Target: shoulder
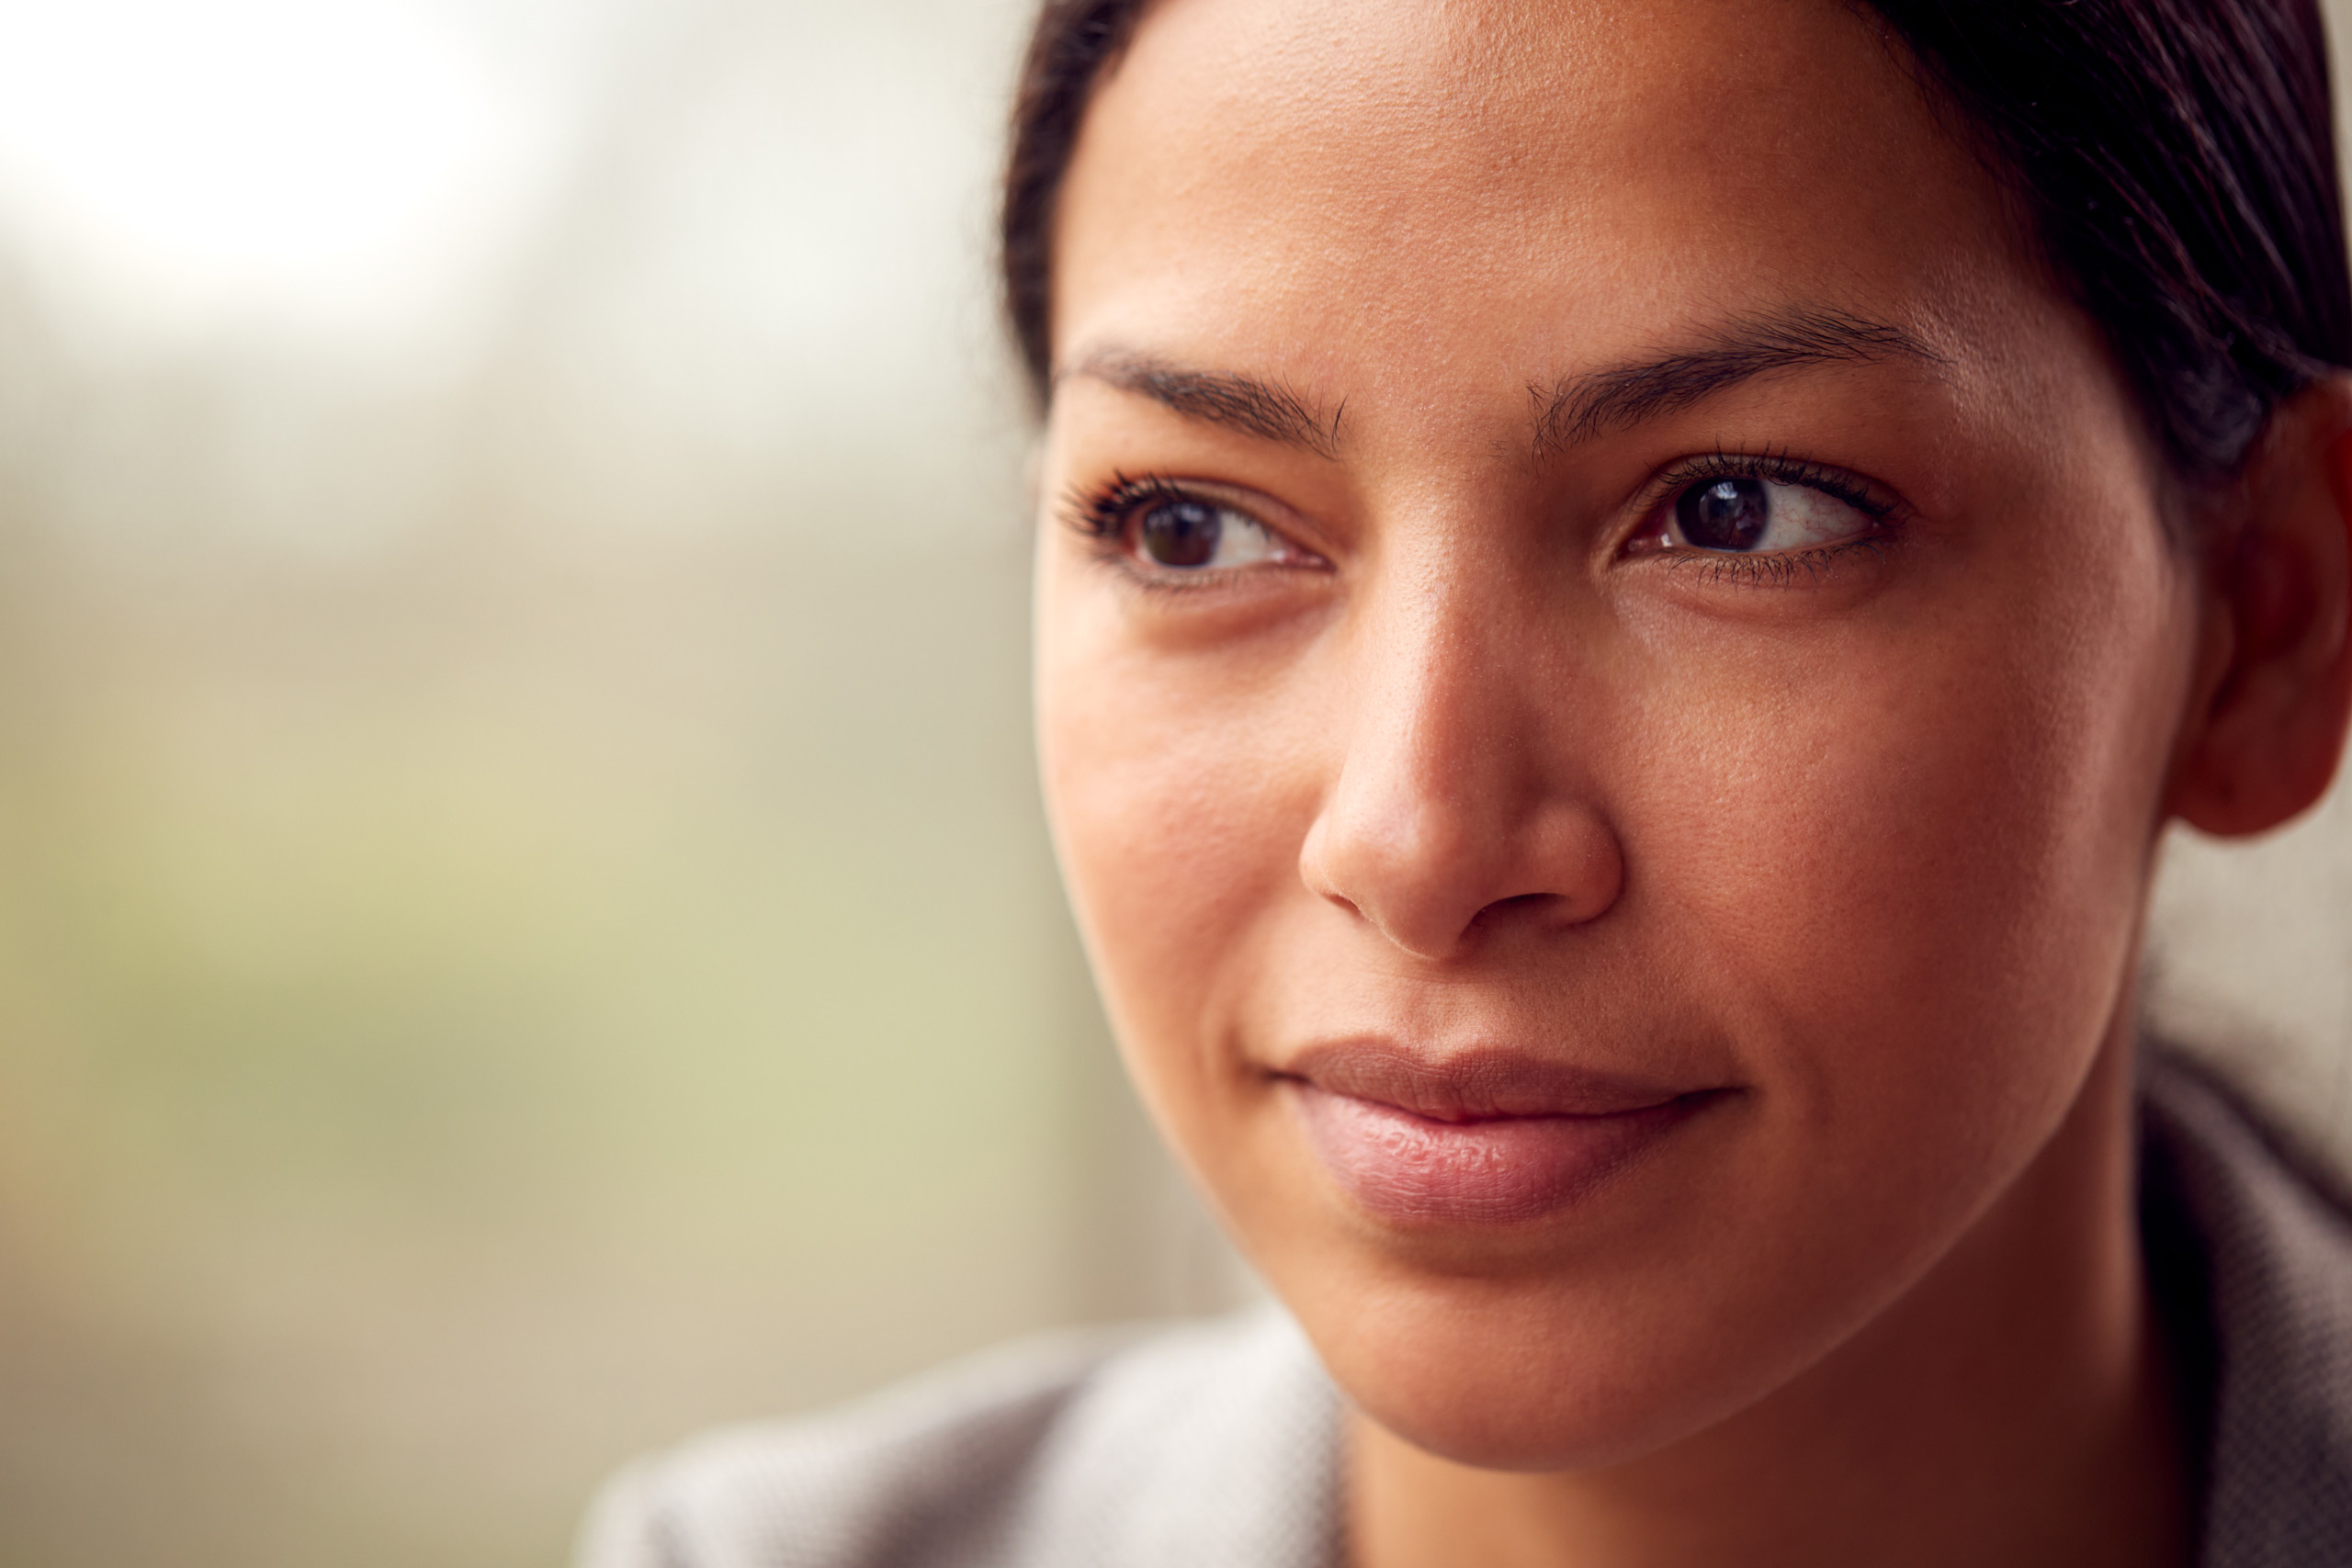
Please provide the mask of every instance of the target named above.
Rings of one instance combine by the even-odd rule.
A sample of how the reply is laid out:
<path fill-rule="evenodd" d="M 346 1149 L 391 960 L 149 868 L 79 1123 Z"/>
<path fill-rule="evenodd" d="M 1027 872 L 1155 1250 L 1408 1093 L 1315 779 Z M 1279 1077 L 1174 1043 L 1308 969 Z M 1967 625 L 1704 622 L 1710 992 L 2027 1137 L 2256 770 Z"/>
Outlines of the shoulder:
<path fill-rule="evenodd" d="M 2155 1191 L 2197 1267 L 2204 1316 L 2206 1464 L 2205 1562 L 2211 1568 L 2249 1568 L 2352 1560 L 2352 1222 L 2333 1173 L 2295 1153 L 2218 1082 L 2173 1060 L 2152 1061 L 2145 1077 L 2143 1192 Z M 2152 1252 L 2165 1245 L 2158 1227 L 2151 1225 Z"/>
<path fill-rule="evenodd" d="M 579 1568 L 989 1568 L 996 1564 L 1142 1568 L 1215 1562 L 1231 1568 L 1327 1568 L 1335 1529 L 1338 1400 L 1289 1319 L 1264 1309 L 1233 1319 L 1158 1331 L 1059 1335 L 1013 1345 L 825 1415 L 725 1430 L 632 1467 L 608 1487 L 587 1525 Z"/>

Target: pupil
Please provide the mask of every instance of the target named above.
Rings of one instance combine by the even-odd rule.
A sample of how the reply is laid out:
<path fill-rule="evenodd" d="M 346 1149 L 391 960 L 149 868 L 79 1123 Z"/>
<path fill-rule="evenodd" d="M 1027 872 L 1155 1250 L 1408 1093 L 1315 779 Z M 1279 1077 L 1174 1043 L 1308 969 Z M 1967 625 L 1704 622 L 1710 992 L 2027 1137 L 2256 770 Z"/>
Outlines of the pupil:
<path fill-rule="evenodd" d="M 1725 477 L 1687 490 L 1677 502 L 1678 524 L 1686 541 L 1696 547 L 1718 550 L 1745 551 L 1752 549 L 1766 529 L 1770 517 L 1770 503 L 1763 480 L 1743 477 Z"/>
<path fill-rule="evenodd" d="M 1214 558 L 1222 533 L 1219 509 L 1198 502 L 1179 500 L 1160 502 L 1143 513 L 1138 533 L 1143 551 L 1154 563 L 1167 567 L 1193 568 L 1204 566 Z"/>

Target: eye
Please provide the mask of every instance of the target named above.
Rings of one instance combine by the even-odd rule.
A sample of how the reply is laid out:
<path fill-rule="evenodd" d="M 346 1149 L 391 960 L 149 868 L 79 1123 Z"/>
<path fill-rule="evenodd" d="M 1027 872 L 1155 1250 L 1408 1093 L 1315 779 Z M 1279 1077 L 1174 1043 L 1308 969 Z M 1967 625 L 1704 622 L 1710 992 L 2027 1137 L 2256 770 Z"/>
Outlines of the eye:
<path fill-rule="evenodd" d="M 1875 519 L 1853 504 L 1817 488 L 1747 475 L 1717 475 L 1691 483 L 1676 497 L 1664 542 L 1668 547 L 1728 553 L 1763 553 L 1799 550 L 1846 542 L 1874 531 Z"/>
<path fill-rule="evenodd" d="M 1182 571 L 1229 570 L 1283 558 L 1283 546 L 1268 528 L 1236 509 L 1194 497 L 1174 496 L 1150 501 L 1132 513 L 1128 527 L 1128 548 L 1152 567 Z"/>
<path fill-rule="evenodd" d="M 1098 557 L 1164 586 L 1191 578 L 1212 579 L 1253 568 L 1317 569 L 1326 565 L 1321 558 L 1256 515 L 1258 508 L 1221 495 L 1222 487 L 1152 476 L 1138 479 L 1119 475 L 1101 490 L 1073 490 L 1062 513 L 1070 527 L 1090 541 Z"/>

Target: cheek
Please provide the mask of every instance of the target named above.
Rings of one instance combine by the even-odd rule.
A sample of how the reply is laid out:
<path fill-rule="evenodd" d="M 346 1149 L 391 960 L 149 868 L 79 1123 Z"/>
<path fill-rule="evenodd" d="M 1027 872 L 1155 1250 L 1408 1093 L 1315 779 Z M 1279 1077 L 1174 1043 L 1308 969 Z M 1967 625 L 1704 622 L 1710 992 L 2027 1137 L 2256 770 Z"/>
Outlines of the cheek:
<path fill-rule="evenodd" d="M 1759 680 L 1723 682 L 1708 699 L 1661 705 L 1652 716 L 1645 788 L 1618 792 L 1655 899 L 1636 912 L 1678 951 L 1677 969 L 1784 1103 L 1790 1154 L 1865 1205 L 1878 1193 L 1889 1225 L 1916 1224 L 1921 1208 L 1981 1204 L 2052 1130 L 2087 1072 L 2129 976 L 2174 718 L 2188 680 L 2188 600 L 2157 546 L 2094 579 L 2049 561 L 1959 614 L 1855 626 Z M 1703 649 L 1680 654 L 1707 668 Z"/>
<path fill-rule="evenodd" d="M 1307 758 L 1325 714 L 1298 682 L 1261 684 L 1202 667 L 1200 661 L 1140 650 L 1101 623 L 1106 612 L 1068 587 L 1041 595 L 1036 694 L 1040 752 L 1048 811 L 1065 879 L 1115 1032 L 1147 1098 L 1166 1120 L 1190 1121 L 1176 1104 L 1232 1066 L 1218 1040 L 1244 998 L 1257 991 L 1276 957 L 1264 931 L 1277 910 L 1304 896 L 1296 858 L 1317 798 Z"/>

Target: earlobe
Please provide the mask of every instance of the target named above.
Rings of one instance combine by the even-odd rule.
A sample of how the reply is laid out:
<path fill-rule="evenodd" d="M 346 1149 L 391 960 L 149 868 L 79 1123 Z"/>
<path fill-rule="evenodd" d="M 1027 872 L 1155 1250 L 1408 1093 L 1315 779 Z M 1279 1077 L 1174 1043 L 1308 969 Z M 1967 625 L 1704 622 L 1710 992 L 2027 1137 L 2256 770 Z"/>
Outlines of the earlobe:
<path fill-rule="evenodd" d="M 2250 835 L 2278 826 L 2318 801 L 2335 775 L 2352 711 L 2352 378 L 2332 377 L 2298 393 L 2276 412 L 2239 486 L 2240 514 L 2207 565 L 2208 627 L 2196 693 L 2172 783 L 2170 812 L 2208 833 Z"/>

